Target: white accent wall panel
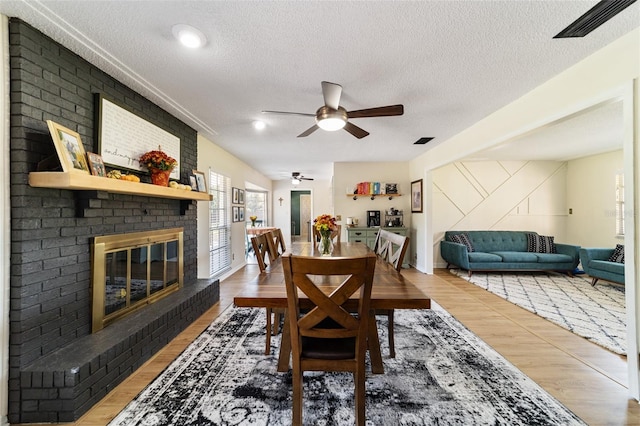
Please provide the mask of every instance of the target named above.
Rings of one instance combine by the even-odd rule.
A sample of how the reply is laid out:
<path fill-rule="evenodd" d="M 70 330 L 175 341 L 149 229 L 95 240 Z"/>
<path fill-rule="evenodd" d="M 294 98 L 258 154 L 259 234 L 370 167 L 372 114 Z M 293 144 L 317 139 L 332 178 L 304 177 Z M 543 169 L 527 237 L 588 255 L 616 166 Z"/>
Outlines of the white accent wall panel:
<path fill-rule="evenodd" d="M 439 254 L 439 244 L 446 230 L 511 230 L 534 231 L 544 235 L 554 235 L 559 243 L 565 239 L 566 218 L 567 164 L 563 162 L 551 161 L 520 162 L 516 161 L 477 161 L 473 162 L 455 162 L 433 171 L 433 187 L 434 263 L 438 268 L 446 266 Z"/>

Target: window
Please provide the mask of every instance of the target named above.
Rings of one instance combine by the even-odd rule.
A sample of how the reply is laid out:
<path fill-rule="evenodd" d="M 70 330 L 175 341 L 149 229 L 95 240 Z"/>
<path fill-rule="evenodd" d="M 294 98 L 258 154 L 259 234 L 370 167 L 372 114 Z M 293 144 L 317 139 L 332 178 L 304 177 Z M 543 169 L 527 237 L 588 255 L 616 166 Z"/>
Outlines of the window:
<path fill-rule="evenodd" d="M 257 226 L 267 226 L 267 192 L 246 189 L 245 194 L 245 204 L 246 208 L 245 219 L 249 224 L 251 216 L 256 216 L 257 220 L 256 221 Z"/>
<path fill-rule="evenodd" d="M 230 178 L 220 174 L 210 171 L 210 180 L 209 191 L 212 196 L 212 200 L 210 203 L 209 233 L 210 259 L 210 276 L 215 276 L 226 270 L 230 269 L 231 265 L 231 187 Z"/>
<path fill-rule="evenodd" d="M 616 174 L 616 236 L 624 236 L 625 229 L 624 222 L 624 176 L 622 173 Z"/>

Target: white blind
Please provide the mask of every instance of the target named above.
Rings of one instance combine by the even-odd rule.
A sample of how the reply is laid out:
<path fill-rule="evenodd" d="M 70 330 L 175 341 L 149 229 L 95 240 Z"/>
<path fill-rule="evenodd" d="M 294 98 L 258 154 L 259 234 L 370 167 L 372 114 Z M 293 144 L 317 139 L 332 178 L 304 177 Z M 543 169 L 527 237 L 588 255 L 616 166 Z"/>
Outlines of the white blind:
<path fill-rule="evenodd" d="M 231 185 L 229 177 L 210 171 L 210 182 L 209 186 L 212 199 L 210 203 L 209 232 L 210 258 L 210 272 L 213 277 L 231 268 Z"/>
<path fill-rule="evenodd" d="M 619 236 L 624 236 L 625 231 L 624 220 L 624 176 L 621 172 L 616 175 L 616 234 Z"/>

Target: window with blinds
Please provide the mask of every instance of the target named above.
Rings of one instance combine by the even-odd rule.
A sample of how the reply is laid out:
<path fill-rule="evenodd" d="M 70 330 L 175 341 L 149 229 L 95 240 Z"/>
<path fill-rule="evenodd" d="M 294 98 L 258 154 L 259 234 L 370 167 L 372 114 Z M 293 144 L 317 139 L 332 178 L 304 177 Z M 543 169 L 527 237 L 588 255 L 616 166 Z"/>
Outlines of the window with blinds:
<path fill-rule="evenodd" d="M 616 174 L 616 236 L 624 236 L 625 229 L 624 222 L 624 176 L 622 173 Z"/>
<path fill-rule="evenodd" d="M 231 268 L 231 183 L 229 177 L 210 171 L 209 175 L 209 191 L 212 196 L 212 201 L 210 202 L 209 219 L 210 274 L 213 277 Z"/>

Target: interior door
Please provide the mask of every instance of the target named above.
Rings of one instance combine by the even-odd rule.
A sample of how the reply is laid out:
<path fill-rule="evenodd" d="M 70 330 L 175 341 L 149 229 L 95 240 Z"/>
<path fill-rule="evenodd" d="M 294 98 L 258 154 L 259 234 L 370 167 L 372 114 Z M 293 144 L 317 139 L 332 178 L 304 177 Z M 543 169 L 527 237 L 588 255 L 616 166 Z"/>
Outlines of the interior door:
<path fill-rule="evenodd" d="M 311 241 L 310 237 L 311 223 L 311 194 L 300 194 L 300 219 L 299 223 L 301 224 L 300 241 Z"/>

